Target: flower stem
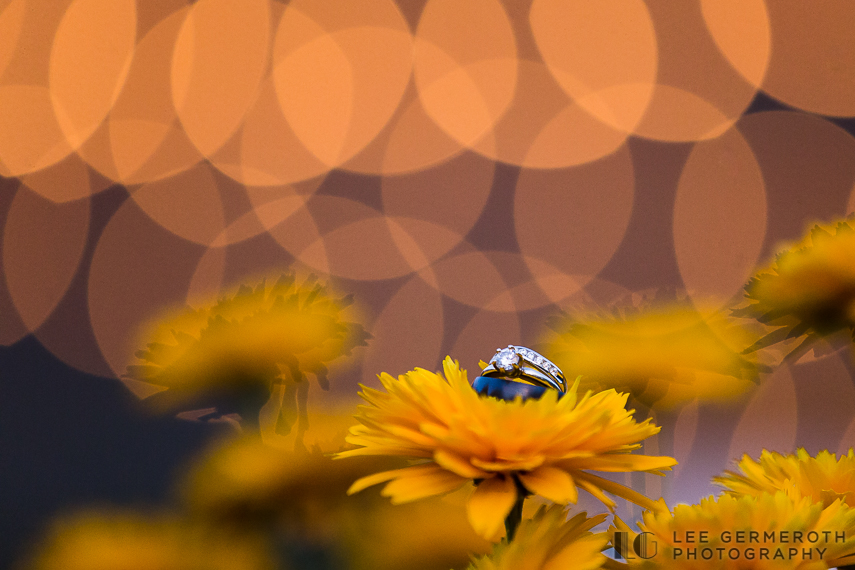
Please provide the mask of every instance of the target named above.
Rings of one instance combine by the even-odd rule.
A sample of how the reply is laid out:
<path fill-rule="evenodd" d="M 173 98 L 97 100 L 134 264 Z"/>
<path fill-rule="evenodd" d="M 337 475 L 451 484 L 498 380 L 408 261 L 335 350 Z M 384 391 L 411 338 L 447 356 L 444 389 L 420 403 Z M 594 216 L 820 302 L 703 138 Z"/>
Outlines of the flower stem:
<path fill-rule="evenodd" d="M 509 542 L 513 540 L 517 529 L 522 519 L 522 511 L 525 498 L 530 494 L 514 474 L 513 478 L 517 491 L 515 503 L 508 514 L 505 519 L 505 524 L 507 540 Z"/>
<path fill-rule="evenodd" d="M 509 543 L 514 537 L 517 529 L 522 519 L 522 515 L 523 503 L 525 499 L 524 495 L 518 493 L 515 503 L 511 510 L 505 518 L 505 524 L 507 539 Z"/>

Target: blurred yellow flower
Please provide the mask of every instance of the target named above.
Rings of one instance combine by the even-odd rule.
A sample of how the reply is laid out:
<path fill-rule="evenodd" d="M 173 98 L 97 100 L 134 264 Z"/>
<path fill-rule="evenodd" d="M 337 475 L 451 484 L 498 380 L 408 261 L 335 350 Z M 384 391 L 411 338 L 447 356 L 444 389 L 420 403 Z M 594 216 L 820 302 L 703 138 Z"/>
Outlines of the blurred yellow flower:
<path fill-rule="evenodd" d="M 128 512 L 93 512 L 69 516 L 57 522 L 48 536 L 25 568 L 35 570 L 273 570 L 276 566 L 264 541 L 257 536 L 192 525 L 170 516 L 144 516 Z"/>
<path fill-rule="evenodd" d="M 753 495 L 780 490 L 797 492 L 799 496 L 808 497 L 814 502 L 827 506 L 838 499 L 855 508 L 855 451 L 850 449 L 848 455 L 837 458 L 835 454 L 823 451 L 812 457 L 801 447 L 795 454 L 784 455 L 763 450 L 758 462 L 746 455 L 736 464 L 741 473 L 727 470 L 725 474 L 714 478 L 715 482 L 724 487 L 727 493 L 734 496 Z"/>
<path fill-rule="evenodd" d="M 403 464 L 398 458 L 368 457 L 342 462 L 334 461 L 325 452 L 331 449 L 340 450 L 344 439 L 319 437 L 332 432 L 315 426 L 306 435 L 311 451 L 288 451 L 266 445 L 257 437 L 242 436 L 219 445 L 199 460 L 183 483 L 182 493 L 191 514 L 198 519 L 230 528 L 263 527 L 279 537 L 285 553 L 309 549 L 324 553 L 333 560 L 346 560 L 350 570 L 418 570 L 464 564 L 471 552 L 486 552 L 490 544 L 474 534 L 460 506 L 436 500 L 400 508 L 391 506 L 377 494 L 350 498 L 345 492 L 356 477 Z"/>
<path fill-rule="evenodd" d="M 645 512 L 639 529 L 653 534 L 644 536 L 648 541 L 647 560 L 636 556 L 627 560 L 629 567 L 647 568 L 732 570 L 769 569 L 824 569 L 847 562 L 843 558 L 855 553 L 855 511 L 838 500 L 825 508 L 806 497 L 797 498 L 780 491 L 774 494 L 762 493 L 756 496 L 733 497 L 728 495 L 707 498 L 695 505 L 677 505 L 673 511 Z M 616 519 L 612 532 L 621 531 L 628 533 L 627 542 L 631 545 L 636 536 L 620 519 Z"/>
<path fill-rule="evenodd" d="M 360 447 L 337 454 L 339 458 L 369 455 L 397 456 L 420 460 L 416 465 L 360 478 L 349 490 L 349 494 L 389 480 L 382 493 L 396 504 L 450 492 L 474 480 L 478 485 L 467 503 L 467 514 L 475 531 L 486 538 L 496 538 L 506 517 L 521 494 L 533 493 L 560 504 L 576 503 L 578 486 L 589 492 L 611 508 L 616 504 L 604 494 L 604 490 L 651 509 L 655 503 L 634 490 L 593 474 L 588 471 L 620 472 L 639 471 L 661 474 L 677 463 L 673 458 L 629 454 L 646 438 L 660 431 L 648 420 L 639 424 L 625 408 L 626 397 L 612 390 L 578 397 L 575 386 L 559 399 L 557 391 L 549 391 L 540 399 L 505 401 L 477 395 L 456 362 L 447 357 L 443 365 L 446 378 L 421 368 L 395 379 L 384 373 L 379 377 L 387 392 L 364 387 L 361 394 L 369 405 L 360 407 L 356 419 L 362 424 L 352 427 L 347 442 Z"/>
<path fill-rule="evenodd" d="M 282 274 L 271 287 L 264 280 L 254 288 L 242 285 L 234 295 L 222 298 L 210 307 L 196 310 L 190 309 L 156 323 L 146 349 L 135 353 L 145 363 L 128 366 L 127 377 L 170 389 L 151 398 L 169 404 L 202 398 L 197 407 L 213 404 L 219 408 L 236 405 L 236 409 L 218 409 L 222 413 L 236 411 L 253 416 L 270 396 L 274 383 L 284 383 L 286 387 L 280 422 L 286 432 L 298 417 L 298 409 L 305 409 L 309 386 L 304 375 L 313 374 L 323 389 L 328 389 L 327 364 L 350 353 L 355 346 L 364 346 L 369 336 L 360 324 L 344 321 L 344 311 L 352 302 L 351 297 L 335 298 L 313 277 L 298 285 L 293 274 Z M 242 417 L 254 423 L 257 417 Z"/>
<path fill-rule="evenodd" d="M 617 304 L 608 310 L 564 314 L 550 321 L 549 325 L 556 333 L 548 342 L 544 353 L 566 372 L 582 375 L 582 387 L 597 390 L 610 388 L 628 392 L 639 402 L 649 407 L 665 409 L 684 404 L 697 398 L 704 400 L 725 400 L 735 397 L 753 386 L 759 372 L 767 369 L 753 358 L 739 354 L 757 337 L 747 329 L 732 322 L 718 311 L 697 309 L 688 301 L 643 301 L 637 306 L 629 301 Z"/>
<path fill-rule="evenodd" d="M 448 500 L 435 497 L 421 502 L 394 506 L 377 495 L 369 499 L 370 508 L 366 508 L 366 501 L 354 501 L 341 511 L 337 524 L 338 532 L 336 541 L 343 546 L 351 570 L 431 570 L 463 567 L 474 553 L 481 554 L 489 551 L 491 543 L 476 534 L 469 524 L 464 510 L 456 497 Z"/>
<path fill-rule="evenodd" d="M 363 461 L 336 462 L 316 445 L 313 450 L 291 451 L 271 447 L 256 435 L 237 437 L 220 444 L 196 461 L 183 485 L 183 495 L 191 511 L 212 520 L 241 522 L 248 520 L 268 520 L 279 517 L 297 522 L 307 528 L 325 525 L 332 511 L 340 507 L 346 496 L 346 490 L 354 479 L 383 468 L 389 468 L 398 465 L 387 458 L 363 458 Z"/>
<path fill-rule="evenodd" d="M 801 356 L 820 338 L 848 328 L 855 334 L 855 220 L 850 219 L 825 226 L 816 225 L 800 243 L 778 254 L 773 264 L 757 273 L 746 286 L 745 295 L 750 304 L 735 311 L 733 315 L 753 318 L 777 328 L 751 346 L 754 350 L 790 339 L 802 339 L 801 343 L 790 352 L 789 359 Z"/>
<path fill-rule="evenodd" d="M 599 515 L 589 519 L 584 511 L 567 520 L 565 510 L 560 506 L 554 505 L 550 507 L 541 507 L 532 519 L 525 520 L 521 523 L 513 540 L 509 544 L 506 540 L 498 544 L 491 555 L 474 559 L 468 570 L 562 570 L 571 568 L 575 570 L 594 570 L 601 567 L 606 560 L 601 551 L 608 541 L 604 532 L 597 535 L 590 532 L 593 527 L 605 521 L 607 515 Z"/>

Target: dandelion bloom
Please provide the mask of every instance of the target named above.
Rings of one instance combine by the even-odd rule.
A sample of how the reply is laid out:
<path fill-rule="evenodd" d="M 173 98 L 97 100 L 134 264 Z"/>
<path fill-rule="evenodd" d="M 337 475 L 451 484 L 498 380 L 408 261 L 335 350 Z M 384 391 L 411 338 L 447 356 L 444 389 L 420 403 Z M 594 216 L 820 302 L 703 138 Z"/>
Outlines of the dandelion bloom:
<path fill-rule="evenodd" d="M 126 377 L 170 389 L 165 394 L 154 396 L 169 402 L 190 400 L 201 395 L 252 397 L 256 412 L 271 394 L 274 384 L 285 384 L 285 394 L 282 421 L 289 428 L 298 416 L 298 400 L 304 409 L 308 391 L 305 374 L 313 374 L 324 389 L 328 388 L 327 364 L 350 353 L 354 347 L 365 345 L 369 336 L 360 324 L 344 321 L 344 310 L 353 302 L 350 297 L 334 297 L 312 277 L 298 285 L 293 274 L 283 274 L 271 287 L 264 280 L 254 288 L 243 285 L 234 295 L 222 298 L 210 307 L 196 310 L 191 309 L 157 323 L 145 350 L 137 351 L 136 356 L 145 363 L 129 366 Z"/>
<path fill-rule="evenodd" d="M 641 403 L 649 407 L 668 408 L 681 405 L 697 398 L 704 400 L 725 400 L 738 395 L 755 385 L 759 372 L 767 369 L 754 358 L 739 354 L 757 337 L 747 329 L 713 310 L 699 310 L 688 301 L 663 301 L 656 299 L 643 301 L 637 305 L 629 301 L 619 303 L 606 310 L 564 313 L 548 323 L 556 334 L 547 345 L 546 354 L 562 368 L 582 375 L 584 388 L 599 390 L 610 388 L 628 392 Z"/>
<path fill-rule="evenodd" d="M 44 542 L 32 556 L 29 565 L 24 566 L 30 570 L 174 570 L 272 570 L 277 567 L 266 542 L 257 536 L 249 533 L 228 531 L 189 523 L 172 516 L 145 516 L 130 512 L 97 512 L 93 511 L 66 517 L 56 522 Z"/>
<path fill-rule="evenodd" d="M 639 442 L 660 431 L 648 420 L 638 424 L 625 407 L 627 397 L 612 390 L 578 397 L 576 385 L 562 397 L 550 389 L 541 399 L 506 401 L 477 395 L 457 363 L 448 358 L 443 362 L 445 377 L 419 368 L 396 379 L 385 373 L 379 376 L 386 392 L 364 387 L 361 395 L 369 404 L 360 407 L 356 419 L 362 424 L 352 427 L 347 441 L 358 448 L 342 452 L 338 456 L 386 455 L 421 460 L 418 464 L 361 478 L 352 485 L 349 494 L 388 481 L 382 492 L 397 504 L 452 491 L 471 481 L 478 483 L 467 503 L 467 514 L 474 529 L 483 537 L 495 537 L 520 493 L 532 493 L 561 504 L 576 503 L 579 486 L 612 508 L 616 505 L 604 491 L 652 509 L 654 502 L 634 490 L 593 474 L 589 471 L 618 472 L 642 471 L 661 474 L 677 463 L 673 458 L 633 455 L 629 452 L 641 446 Z"/>
<path fill-rule="evenodd" d="M 802 355 L 817 339 L 847 328 L 855 332 L 855 221 L 850 219 L 825 226 L 816 225 L 802 242 L 778 254 L 773 264 L 755 275 L 746 286 L 745 295 L 750 304 L 733 312 L 736 316 L 750 317 L 776 328 L 750 348 L 754 350 L 789 339 L 803 338 L 801 344 L 790 352 L 790 358 Z"/>
<path fill-rule="evenodd" d="M 246 435 L 221 442 L 197 459 L 184 481 L 183 496 L 191 511 L 213 520 L 245 521 L 250 520 L 266 521 L 280 516 L 300 523 L 307 527 L 326 524 L 325 518 L 342 505 L 348 487 L 354 479 L 380 469 L 395 467 L 399 464 L 387 458 L 366 458 L 362 461 L 334 462 L 328 454 L 331 450 L 315 446 L 310 450 L 293 451 L 277 448 L 265 443 L 256 435 Z"/>
<path fill-rule="evenodd" d="M 835 454 L 823 450 L 814 457 L 801 447 L 795 454 L 784 455 L 764 450 L 757 462 L 746 454 L 737 465 L 741 473 L 727 470 L 724 475 L 714 478 L 715 482 L 724 487 L 727 493 L 734 496 L 747 495 L 757 495 L 764 492 L 774 492 L 778 490 L 794 490 L 801 496 L 809 497 L 814 502 L 828 506 L 839 498 L 851 507 L 855 507 L 855 452 L 851 448 L 847 455 L 837 458 Z"/>
<path fill-rule="evenodd" d="M 474 533 L 461 508 L 448 500 L 423 501 L 402 507 L 392 506 L 376 494 L 347 497 L 346 491 L 355 478 L 380 470 L 403 466 L 404 460 L 387 457 L 367 457 L 346 461 L 333 461 L 327 452 L 342 449 L 338 439 L 318 437 L 318 423 L 306 433 L 309 450 L 291 451 L 264 444 L 259 437 L 242 436 L 220 443 L 198 460 L 183 482 L 183 497 L 190 513 L 199 519 L 230 528 L 273 528 L 286 552 L 317 551 L 342 562 L 331 567 L 345 566 L 354 570 L 389 570 L 403 568 L 415 570 L 464 565 L 473 551 L 483 553 L 489 550 L 490 543 Z M 303 567 L 295 559 L 293 567 Z"/>
<path fill-rule="evenodd" d="M 606 515 L 599 515 L 589 519 L 584 511 L 567 520 L 565 511 L 561 506 L 554 505 L 550 507 L 541 507 L 532 519 L 525 520 L 521 523 L 513 540 L 509 544 L 506 540 L 497 545 L 491 555 L 474 559 L 468 570 L 555 570 L 571 568 L 575 570 L 594 570 L 601 567 L 606 560 L 601 551 L 608 541 L 604 533 L 597 535 L 590 532 L 593 527 L 605 521 Z"/>
<path fill-rule="evenodd" d="M 855 554 L 855 511 L 839 500 L 824 508 L 806 497 L 797 498 L 780 491 L 774 494 L 764 493 L 753 496 L 734 497 L 727 495 L 706 498 L 696 505 L 679 505 L 672 511 L 645 512 L 638 528 L 652 535 L 644 535 L 648 542 L 647 559 L 636 557 L 627 561 L 629 566 L 648 569 L 663 568 L 678 570 L 703 568 L 712 570 L 789 569 L 824 569 L 846 563 L 845 557 Z M 636 535 L 617 518 L 612 531 L 628 532 L 628 543 L 633 543 Z"/>

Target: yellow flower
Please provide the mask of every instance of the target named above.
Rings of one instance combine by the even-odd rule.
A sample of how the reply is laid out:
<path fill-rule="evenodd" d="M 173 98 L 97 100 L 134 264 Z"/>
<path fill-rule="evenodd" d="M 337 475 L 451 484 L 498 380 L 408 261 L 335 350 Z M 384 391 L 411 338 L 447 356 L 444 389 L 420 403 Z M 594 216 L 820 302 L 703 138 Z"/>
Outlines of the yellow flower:
<path fill-rule="evenodd" d="M 293 274 L 283 274 L 271 287 L 263 281 L 253 289 L 244 285 L 232 296 L 224 297 L 210 307 L 196 310 L 189 309 L 156 324 L 146 349 L 135 353 L 145 363 L 129 366 L 127 377 L 170 389 L 153 397 L 169 402 L 211 397 L 205 404 L 223 407 L 237 398 L 250 399 L 250 409 L 256 413 L 269 397 L 275 382 L 286 386 L 281 421 L 287 431 L 297 418 L 298 402 L 303 409 L 308 394 L 307 373 L 314 375 L 322 388 L 328 389 L 327 363 L 350 353 L 353 347 L 365 345 L 368 335 L 360 324 L 343 321 L 343 311 L 353 302 L 350 297 L 334 298 L 312 276 L 299 286 Z M 236 410 L 220 409 L 221 413 L 247 410 L 245 406 Z"/>
<path fill-rule="evenodd" d="M 649 407 L 670 408 L 698 398 L 702 400 L 722 400 L 731 398 L 752 387 L 760 372 L 767 369 L 755 360 L 739 353 L 755 339 L 747 329 L 736 325 L 716 311 L 695 309 L 688 301 L 662 302 L 645 300 L 637 306 L 629 302 L 619 304 L 606 311 L 570 314 L 566 313 L 548 323 L 557 334 L 548 342 L 545 354 L 565 371 L 583 376 L 583 387 L 598 390 L 609 388 L 628 392 L 641 403 Z"/>
<path fill-rule="evenodd" d="M 377 494 L 367 493 L 357 497 L 347 496 L 346 490 L 356 477 L 403 464 L 399 458 L 367 457 L 342 462 L 334 461 L 325 451 L 342 449 L 343 439 L 324 437 L 333 431 L 316 424 L 306 434 L 307 444 L 313 451 L 289 451 L 266 445 L 257 437 L 239 437 L 216 447 L 197 462 L 183 484 L 183 496 L 193 517 L 230 528 L 263 527 L 276 534 L 287 552 L 309 548 L 346 561 L 352 570 L 417 570 L 465 564 L 470 552 L 487 552 L 489 543 L 475 534 L 459 506 L 438 499 L 400 507 L 391 506 Z"/>
<path fill-rule="evenodd" d="M 192 512 L 202 515 L 212 520 L 240 522 L 247 520 L 269 520 L 278 516 L 296 521 L 307 528 L 325 524 L 331 512 L 338 508 L 346 497 L 346 490 L 353 479 L 381 469 L 399 465 L 385 458 L 363 458 L 363 461 L 335 462 L 317 446 L 310 451 L 289 451 L 269 446 L 256 435 L 238 437 L 219 444 L 199 459 L 191 469 L 183 485 L 183 495 Z"/>
<path fill-rule="evenodd" d="M 797 492 L 799 496 L 809 497 L 813 502 L 828 506 L 839 498 L 851 507 L 855 507 L 855 451 L 850 449 L 848 455 L 837 458 L 835 454 L 823 450 L 813 458 L 801 447 L 795 454 L 785 455 L 763 450 L 758 462 L 745 455 L 737 465 L 742 474 L 727 470 L 723 476 L 715 477 L 714 481 L 725 488 L 726 493 L 734 496 L 753 495 L 780 490 Z"/>
<path fill-rule="evenodd" d="M 482 554 L 489 551 L 491 543 L 477 535 L 469 524 L 463 508 L 457 500 L 451 501 L 435 497 L 424 501 L 396 506 L 391 505 L 377 495 L 367 501 L 371 508 L 366 508 L 366 501 L 350 503 L 338 514 L 336 542 L 343 546 L 351 570 L 434 570 L 438 568 L 462 568 L 471 558 L 472 553 Z"/>
<path fill-rule="evenodd" d="M 589 492 L 611 508 L 616 504 L 604 494 L 604 490 L 651 509 L 655 503 L 629 488 L 593 474 L 588 471 L 622 472 L 641 471 L 660 474 L 677 463 L 674 459 L 630 454 L 644 439 L 660 431 L 649 420 L 639 424 L 625 408 L 626 397 L 612 390 L 578 397 L 575 386 L 559 399 L 557 391 L 549 391 L 540 399 L 506 401 L 480 396 L 472 389 L 457 363 L 448 358 L 444 362 L 445 378 L 421 368 L 395 379 L 384 373 L 379 377 L 387 392 L 364 387 L 361 395 L 370 405 L 360 407 L 356 419 L 362 424 L 353 427 L 347 441 L 359 448 L 339 453 L 338 457 L 381 455 L 405 457 L 421 461 L 409 467 L 379 473 L 357 480 L 349 490 L 351 494 L 373 485 L 389 481 L 381 493 L 397 504 L 452 491 L 473 480 L 479 483 L 467 503 L 467 514 L 475 531 L 488 539 L 496 536 L 520 493 L 533 493 L 560 504 L 576 503 L 578 486 Z"/>
<path fill-rule="evenodd" d="M 72 516 L 58 521 L 26 568 L 34 570 L 273 570 L 275 566 L 265 543 L 256 536 L 195 526 L 168 516 L 144 516 L 127 512 L 92 512 Z"/>
<path fill-rule="evenodd" d="M 791 351 L 789 358 L 796 358 L 808 350 L 819 338 L 847 328 L 855 332 L 855 222 L 851 219 L 824 226 L 815 226 L 801 243 L 778 254 L 773 264 L 755 275 L 746 286 L 745 290 L 749 305 L 734 312 L 738 316 L 750 317 L 777 328 L 751 346 L 751 351 L 789 339 L 803 338 L 802 343 Z"/>
<path fill-rule="evenodd" d="M 554 504 L 550 507 L 541 507 L 532 519 L 524 520 L 520 525 L 514 538 L 510 543 L 504 541 L 496 546 L 492 554 L 473 560 L 468 570 L 562 570 L 570 568 L 574 570 L 594 570 L 601 567 L 606 560 L 601 552 L 607 541 L 605 534 L 594 535 L 589 530 L 606 520 L 605 514 L 588 519 L 584 511 L 567 520 L 563 508 Z"/>
<path fill-rule="evenodd" d="M 825 508 L 806 497 L 797 498 L 780 491 L 774 494 L 764 493 L 753 496 L 734 497 L 726 495 L 704 499 L 697 505 L 678 505 L 673 511 L 645 512 L 639 529 L 653 534 L 645 536 L 648 546 L 646 560 L 634 555 L 627 562 L 630 567 L 675 569 L 748 570 L 755 568 L 798 569 L 824 569 L 847 562 L 842 558 L 855 553 L 855 511 L 838 500 Z M 636 535 L 617 518 L 613 530 L 629 533 L 627 542 L 631 545 Z"/>

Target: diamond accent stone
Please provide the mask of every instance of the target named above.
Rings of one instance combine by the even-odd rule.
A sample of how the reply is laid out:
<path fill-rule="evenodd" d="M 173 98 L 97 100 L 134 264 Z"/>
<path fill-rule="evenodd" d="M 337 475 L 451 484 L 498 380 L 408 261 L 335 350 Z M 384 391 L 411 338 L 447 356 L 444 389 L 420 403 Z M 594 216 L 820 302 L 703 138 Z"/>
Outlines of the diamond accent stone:
<path fill-rule="evenodd" d="M 520 357 L 516 352 L 508 348 L 506 348 L 499 351 L 495 357 L 495 366 L 499 369 L 505 372 L 512 372 L 520 361 Z"/>

